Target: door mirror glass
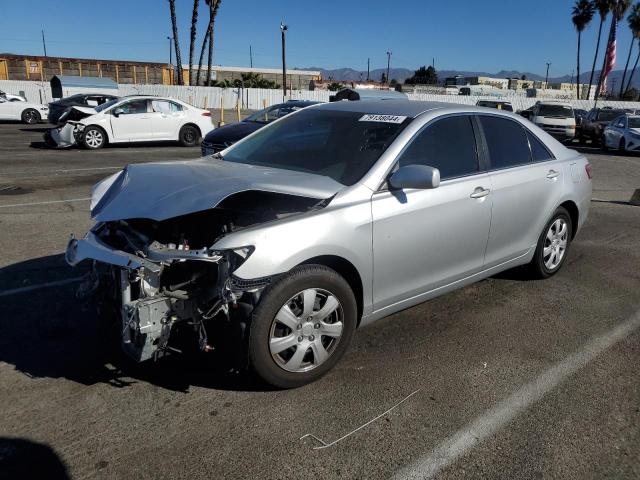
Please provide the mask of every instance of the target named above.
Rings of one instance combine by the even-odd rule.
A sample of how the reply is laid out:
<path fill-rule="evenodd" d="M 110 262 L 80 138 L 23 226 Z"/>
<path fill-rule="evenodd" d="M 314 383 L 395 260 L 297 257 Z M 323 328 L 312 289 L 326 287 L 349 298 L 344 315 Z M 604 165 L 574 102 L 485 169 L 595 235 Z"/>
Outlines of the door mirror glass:
<path fill-rule="evenodd" d="M 401 167 L 390 176 L 389 181 L 390 187 L 394 189 L 430 189 L 437 188 L 440 183 L 440 174 L 439 169 L 424 165 L 413 164 Z"/>
<path fill-rule="evenodd" d="M 112 111 L 113 116 L 117 117 L 120 115 L 125 113 L 124 109 L 120 107 L 117 108 Z"/>

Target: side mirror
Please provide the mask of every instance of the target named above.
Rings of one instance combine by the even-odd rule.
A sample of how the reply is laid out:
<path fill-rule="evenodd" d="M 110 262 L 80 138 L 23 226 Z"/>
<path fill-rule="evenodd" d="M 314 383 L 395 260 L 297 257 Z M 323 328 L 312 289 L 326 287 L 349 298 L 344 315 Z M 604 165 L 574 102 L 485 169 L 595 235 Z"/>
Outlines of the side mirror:
<path fill-rule="evenodd" d="M 389 177 L 389 184 L 392 189 L 430 189 L 437 188 L 440 183 L 440 173 L 437 168 L 421 165 L 414 164 L 401 167 Z"/>
<path fill-rule="evenodd" d="M 117 117 L 125 112 L 124 111 L 122 108 L 117 108 L 112 112 L 113 116 Z"/>

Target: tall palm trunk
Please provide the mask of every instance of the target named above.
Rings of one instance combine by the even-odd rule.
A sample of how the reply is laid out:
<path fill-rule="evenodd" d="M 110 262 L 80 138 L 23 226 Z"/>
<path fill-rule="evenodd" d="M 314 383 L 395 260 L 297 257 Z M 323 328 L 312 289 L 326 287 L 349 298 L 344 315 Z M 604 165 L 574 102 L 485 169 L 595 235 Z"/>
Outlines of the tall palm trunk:
<path fill-rule="evenodd" d="M 179 85 L 184 85 L 182 67 L 181 58 L 181 54 L 179 44 L 178 32 L 175 8 L 175 0 L 169 0 L 170 12 L 172 26 L 174 45 L 177 67 L 177 79 Z"/>
<path fill-rule="evenodd" d="M 211 31 L 209 26 L 206 31 L 205 36 L 203 40 L 199 58 L 196 79 L 196 85 L 200 85 L 200 83 L 204 53 L 206 47 L 209 40 L 210 35 Z"/>
<path fill-rule="evenodd" d="M 634 38 L 632 37 L 630 45 L 626 62 L 622 77 L 621 84 L 619 92 L 619 96 L 622 97 L 624 89 L 624 84 L 628 67 L 634 43 Z"/>
<path fill-rule="evenodd" d="M 578 36 L 577 57 L 577 79 L 576 83 L 577 95 L 576 99 L 580 100 L 580 59 L 581 37 L 581 32 L 582 31 L 578 30 Z"/>
<path fill-rule="evenodd" d="M 595 68 L 597 60 L 601 38 L 602 29 L 604 21 L 604 17 L 601 17 L 598 31 L 597 42 L 595 53 L 592 66 L 589 82 L 589 87 L 587 95 L 587 99 L 589 99 L 594 76 Z"/>
<path fill-rule="evenodd" d="M 209 37 L 208 54 L 207 86 L 210 86 L 212 78 L 212 65 L 213 57 L 214 35 L 214 24 L 218 9 L 222 0 L 209 0 L 210 14 L 209 25 L 210 33 Z"/>
<path fill-rule="evenodd" d="M 192 15 L 191 24 L 190 35 L 189 64 L 189 85 L 194 85 L 193 66 L 193 58 L 197 32 L 197 28 L 198 10 L 199 0 L 194 0 Z"/>
<path fill-rule="evenodd" d="M 626 94 L 630 88 L 632 79 L 633 77 L 639 61 L 640 59 L 640 44 L 639 46 L 639 50 L 637 55 L 632 69 L 625 89 L 624 91 L 624 95 L 627 95 Z"/>

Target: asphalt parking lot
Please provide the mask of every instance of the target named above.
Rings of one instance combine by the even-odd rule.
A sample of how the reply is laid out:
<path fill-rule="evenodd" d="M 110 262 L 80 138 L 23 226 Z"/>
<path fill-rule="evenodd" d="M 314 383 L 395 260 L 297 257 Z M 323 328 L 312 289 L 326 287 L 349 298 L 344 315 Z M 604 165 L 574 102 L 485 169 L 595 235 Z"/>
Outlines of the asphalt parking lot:
<path fill-rule="evenodd" d="M 152 365 L 133 365 L 104 346 L 90 309 L 73 296 L 83 270 L 68 268 L 61 258 L 69 233 L 83 234 L 90 226 L 88 197 L 91 184 L 128 163 L 196 158 L 200 149 L 166 145 L 116 147 L 98 151 L 45 149 L 41 137 L 45 125 L 31 126 L 0 123 L 0 426 L 0 478 L 25 478 L 35 472 L 46 478 L 162 478 L 418 478 L 565 479 L 640 478 L 640 209 L 626 203 L 640 183 L 640 156 L 603 155 L 596 149 L 584 148 L 594 170 L 594 197 L 588 222 L 573 244 L 566 264 L 559 274 L 546 281 L 525 281 L 515 272 L 508 272 L 394 315 L 359 331 L 346 356 L 332 372 L 317 383 L 292 391 L 272 391 L 245 375 L 227 373 L 212 363 L 174 356 Z M 322 444 L 305 434 L 312 434 L 332 446 L 314 449 Z"/>

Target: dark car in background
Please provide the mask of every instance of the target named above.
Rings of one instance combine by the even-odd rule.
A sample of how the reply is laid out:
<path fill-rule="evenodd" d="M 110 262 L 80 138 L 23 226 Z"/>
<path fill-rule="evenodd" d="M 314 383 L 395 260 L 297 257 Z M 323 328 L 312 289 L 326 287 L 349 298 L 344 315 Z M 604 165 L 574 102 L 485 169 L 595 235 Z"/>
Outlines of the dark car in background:
<path fill-rule="evenodd" d="M 247 117 L 240 122 L 222 126 L 211 131 L 203 140 L 201 144 L 202 156 L 206 156 L 223 150 L 252 133 L 272 122 L 293 112 L 312 105 L 319 103 L 314 101 L 292 100 L 287 102 L 274 105 L 259 111 Z"/>
<path fill-rule="evenodd" d="M 95 107 L 102 104 L 117 98 L 117 96 L 105 94 L 77 94 L 49 103 L 49 108 L 48 121 L 53 124 L 58 124 L 61 115 L 70 108 L 78 106 L 87 107 Z"/>
<path fill-rule="evenodd" d="M 513 112 L 513 107 L 511 103 L 506 101 L 483 100 L 479 100 L 476 104 L 476 106 L 498 109 Z"/>
<path fill-rule="evenodd" d="M 609 123 L 618 117 L 627 113 L 624 109 L 602 108 L 595 108 L 590 110 L 587 116 L 583 118 L 579 129 L 580 133 L 579 140 L 583 142 L 590 139 L 593 143 L 601 143 L 604 129 Z"/>
<path fill-rule="evenodd" d="M 583 109 L 574 109 L 573 111 L 576 124 L 576 138 L 582 138 L 582 134 L 581 133 L 582 129 L 582 125 L 584 121 L 588 114 L 588 111 Z"/>

